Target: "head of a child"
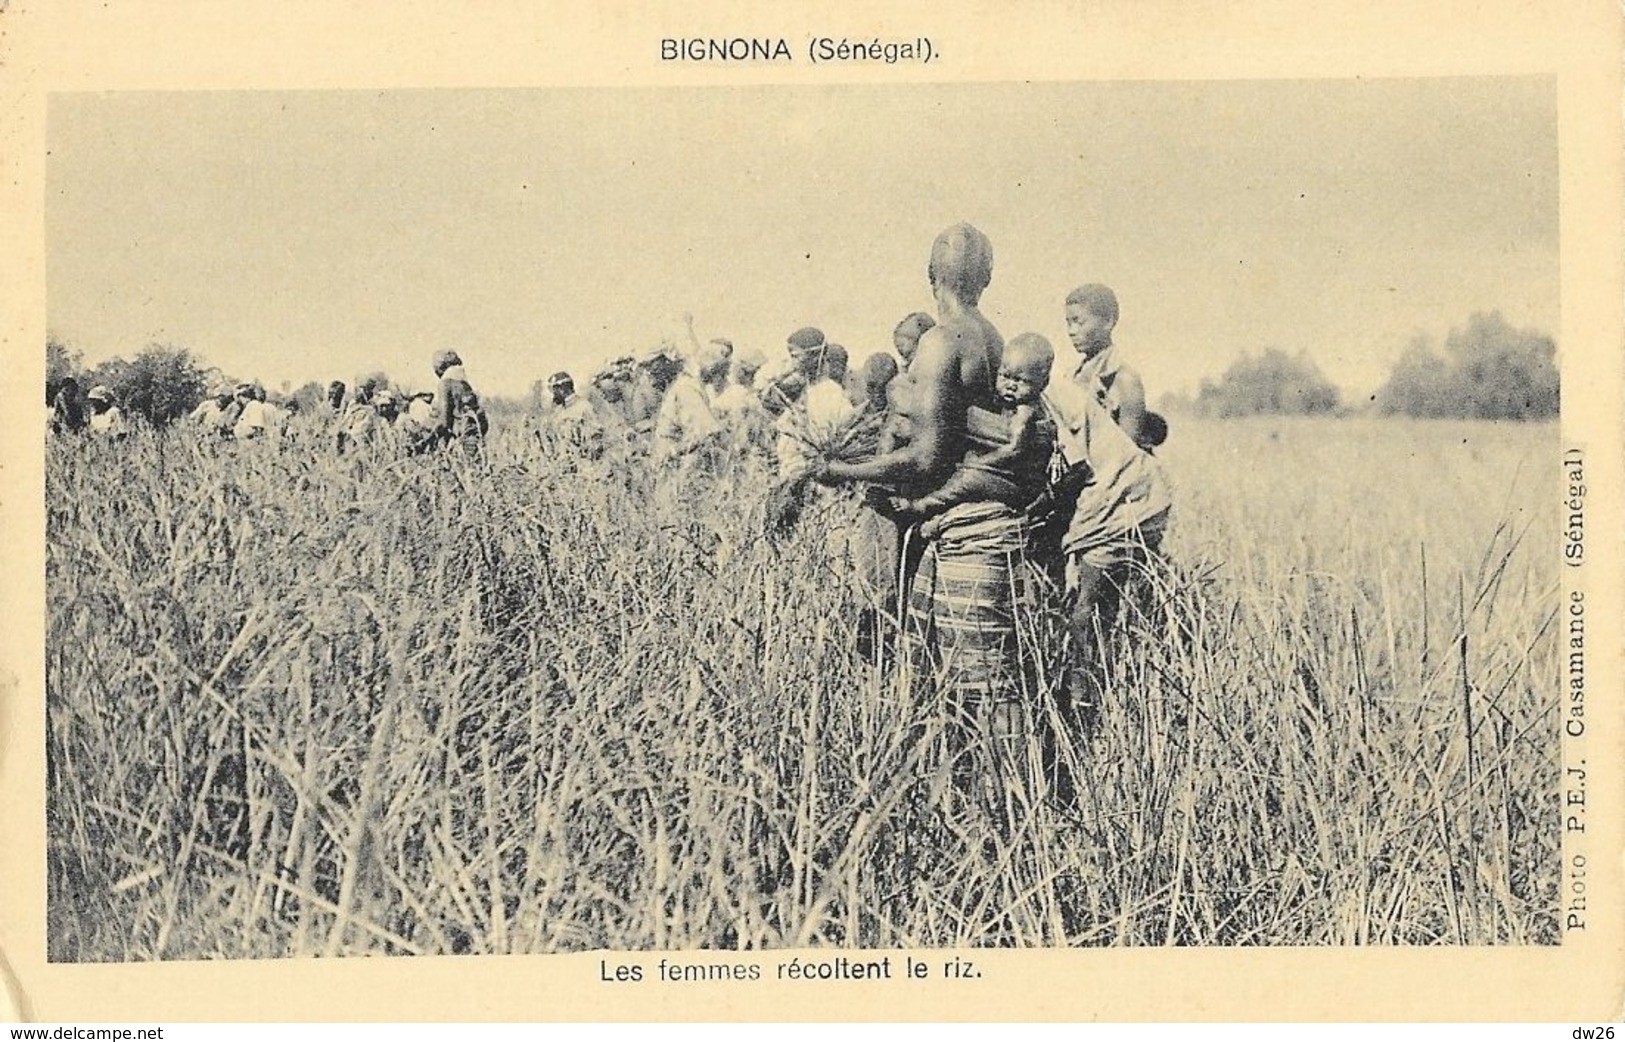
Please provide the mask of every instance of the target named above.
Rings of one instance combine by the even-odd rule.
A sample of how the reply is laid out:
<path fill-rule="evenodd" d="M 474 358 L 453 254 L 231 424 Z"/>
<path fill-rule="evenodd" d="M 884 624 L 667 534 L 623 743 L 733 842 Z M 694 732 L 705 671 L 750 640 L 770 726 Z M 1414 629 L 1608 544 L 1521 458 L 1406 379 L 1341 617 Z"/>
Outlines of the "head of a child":
<path fill-rule="evenodd" d="M 843 383 L 847 376 L 849 365 L 849 356 L 845 347 L 836 343 L 828 343 L 825 348 L 822 363 L 822 372 L 824 377 L 837 383 Z"/>
<path fill-rule="evenodd" d="M 936 323 L 932 316 L 923 312 L 915 312 L 904 318 L 894 330 L 894 347 L 905 368 L 910 364 L 918 348 L 918 343 L 924 333 L 935 327 Z"/>
<path fill-rule="evenodd" d="M 898 366 L 892 355 L 885 352 L 875 352 L 866 359 L 863 368 L 863 385 L 866 398 L 871 406 L 881 410 L 886 409 L 888 388 L 891 382 L 898 374 Z"/>
<path fill-rule="evenodd" d="M 995 388 L 999 398 L 1009 405 L 1030 404 L 1035 401 L 1047 386 L 1054 357 L 1053 347 L 1047 339 L 1037 333 L 1024 333 L 1013 338 L 1004 348 Z"/>
<path fill-rule="evenodd" d="M 1066 298 L 1065 313 L 1068 336 L 1075 350 L 1086 358 L 1093 358 L 1111 346 L 1113 333 L 1119 317 L 1118 302 L 1114 292 L 1109 287 L 1099 284 L 1086 284 L 1073 290 Z"/>
<path fill-rule="evenodd" d="M 1141 421 L 1136 441 L 1142 451 L 1152 452 L 1166 441 L 1168 434 L 1168 425 L 1165 417 L 1159 413 L 1152 411 L 1145 413 Z"/>

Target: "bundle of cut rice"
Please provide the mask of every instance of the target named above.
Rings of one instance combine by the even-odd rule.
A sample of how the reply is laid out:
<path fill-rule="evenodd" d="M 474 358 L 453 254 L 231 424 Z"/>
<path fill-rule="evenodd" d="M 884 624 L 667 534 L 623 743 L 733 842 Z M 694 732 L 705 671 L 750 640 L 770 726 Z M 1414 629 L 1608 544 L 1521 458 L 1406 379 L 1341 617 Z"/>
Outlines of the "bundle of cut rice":
<path fill-rule="evenodd" d="M 766 522 L 769 535 L 775 538 L 785 537 L 793 531 L 813 493 L 814 477 L 830 463 L 861 461 L 874 455 L 878 439 L 880 416 L 854 409 L 838 386 L 827 381 L 810 386 L 796 409 L 782 418 L 779 427 L 781 437 L 791 439 L 799 460 L 787 468 L 786 475 L 771 491 L 767 507 Z"/>

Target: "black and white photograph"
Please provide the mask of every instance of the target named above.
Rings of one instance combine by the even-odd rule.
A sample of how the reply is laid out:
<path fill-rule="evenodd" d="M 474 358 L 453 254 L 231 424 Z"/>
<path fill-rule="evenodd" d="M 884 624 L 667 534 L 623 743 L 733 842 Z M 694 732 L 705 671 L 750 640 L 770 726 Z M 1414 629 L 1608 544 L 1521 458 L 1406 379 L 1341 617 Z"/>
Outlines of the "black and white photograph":
<path fill-rule="evenodd" d="M 592 956 L 579 988 L 685 986 L 719 996 L 798 979 L 828 991 L 964 976 L 1112 948 L 1562 951 L 1618 919 L 1594 888 L 1607 749 L 1585 743 L 1607 713 L 1592 673 L 1618 633 L 1586 577 L 1615 561 L 1595 504 L 1619 489 L 1571 412 L 1615 369 L 1576 366 L 1572 316 L 1566 81 L 1551 72 L 1036 79 L 770 82 L 777 36 L 678 37 L 660 71 L 752 69 L 734 82 L 297 86 L 50 90 L 41 97 L 41 314 L 13 405 L 42 457 L 40 670 L 18 690 L 43 706 L 36 748 L 43 964 L 164 964 L 497 965 L 492 956 Z M 955 41 L 921 26 L 894 60 L 952 62 Z M 784 41 L 793 61 L 821 54 L 805 33 Z"/>
<path fill-rule="evenodd" d="M 1557 454 L 1557 189 L 1553 85 L 1538 78 L 1424 81 L 568 91 L 59 95 L 49 109 L 48 729 L 51 956 L 66 960 L 809 947 L 1554 943 L 1559 935 Z"/>

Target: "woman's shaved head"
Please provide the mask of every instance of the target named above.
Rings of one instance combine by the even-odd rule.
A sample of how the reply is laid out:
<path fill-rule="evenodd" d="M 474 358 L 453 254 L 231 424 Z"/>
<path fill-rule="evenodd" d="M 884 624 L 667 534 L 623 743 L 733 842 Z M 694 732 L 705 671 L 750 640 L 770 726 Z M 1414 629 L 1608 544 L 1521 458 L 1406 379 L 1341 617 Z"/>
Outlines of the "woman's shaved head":
<path fill-rule="evenodd" d="M 933 243 L 928 269 L 928 277 L 932 286 L 944 288 L 964 304 L 975 305 L 991 280 L 993 256 L 991 243 L 983 233 L 967 223 L 958 223 L 943 231 Z"/>

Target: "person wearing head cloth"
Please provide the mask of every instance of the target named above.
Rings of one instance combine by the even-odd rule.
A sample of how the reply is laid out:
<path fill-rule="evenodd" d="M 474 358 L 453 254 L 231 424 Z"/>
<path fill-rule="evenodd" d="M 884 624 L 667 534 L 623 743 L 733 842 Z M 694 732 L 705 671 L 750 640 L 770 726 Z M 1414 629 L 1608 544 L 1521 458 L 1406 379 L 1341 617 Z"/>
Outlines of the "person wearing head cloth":
<path fill-rule="evenodd" d="M 694 360 L 694 375 L 703 384 L 709 384 L 706 373 L 718 365 L 723 366 L 722 377 L 726 377 L 726 367 L 733 357 L 734 347 L 732 341 L 725 337 L 714 337 L 704 344 L 700 342 L 694 327 L 694 317 L 692 313 L 684 313 L 683 320 L 690 347 L 689 357 Z"/>
<path fill-rule="evenodd" d="M 814 327 L 803 327 L 787 337 L 788 364 L 767 381 L 759 399 L 774 421 L 778 475 L 782 482 L 793 482 L 814 470 L 820 447 L 830 443 L 850 421 L 856 412 L 841 385 L 830 379 L 829 366 L 832 356 L 838 365 L 845 366 L 845 349 L 833 353 L 822 331 Z"/>
<path fill-rule="evenodd" d="M 699 459 L 713 450 L 721 429 L 712 410 L 706 389 L 695 375 L 687 371 L 683 359 L 664 344 L 644 360 L 643 367 L 650 386 L 660 395 L 660 404 L 653 426 L 652 456 L 659 462 Z M 725 375 L 727 361 L 714 351 L 703 360 L 713 368 L 720 364 Z"/>
<path fill-rule="evenodd" d="M 761 408 L 755 401 L 755 383 L 757 375 L 763 365 L 762 355 L 757 351 L 746 349 L 734 354 L 730 361 L 729 374 L 732 378 L 724 380 L 724 385 L 712 398 L 712 407 L 719 420 L 728 424 L 735 424 L 738 417 L 757 411 Z"/>
<path fill-rule="evenodd" d="M 1070 340 L 1079 358 L 1067 377 L 1053 381 L 1044 396 L 1058 425 L 1061 449 L 1069 464 L 1087 463 L 1094 479 L 1079 492 L 1060 545 L 1074 658 L 1069 668 L 1067 691 L 1082 713 L 1093 715 L 1099 703 L 1101 674 L 1101 636 L 1110 629 L 1125 588 L 1156 556 L 1171 514 L 1172 490 L 1160 463 L 1140 445 L 1156 433 L 1145 412 L 1143 385 L 1115 356 L 1111 338 L 1119 316 L 1116 294 L 1101 284 L 1087 284 L 1072 291 L 1065 300 L 1065 316 Z"/>
<path fill-rule="evenodd" d="M 733 350 L 730 342 L 719 338 L 695 347 L 694 355 L 694 375 L 706 393 L 708 402 L 714 401 L 727 385 Z"/>
<path fill-rule="evenodd" d="M 630 396 L 634 383 L 631 373 L 617 360 L 607 364 L 594 374 L 584 396 L 592 410 L 599 437 L 605 451 L 639 450 L 639 440 L 630 420 Z"/>
<path fill-rule="evenodd" d="M 817 379 L 821 370 L 825 341 L 823 332 L 814 327 L 803 327 L 790 334 L 785 343 L 785 353 L 763 367 L 759 375 L 759 401 L 771 416 L 778 417 L 799 400 L 802 392 L 808 384 Z"/>
<path fill-rule="evenodd" d="M 374 408 L 379 418 L 386 427 L 393 427 L 403 410 L 403 404 L 401 396 L 391 389 L 383 388 L 375 393 L 372 400 Z"/>
<path fill-rule="evenodd" d="M 434 400 L 434 433 L 442 445 L 457 445 L 470 454 L 478 454 L 489 428 L 489 422 L 478 395 L 468 380 L 462 360 L 456 350 L 440 350 L 432 357 L 432 370 L 439 381 Z"/>
<path fill-rule="evenodd" d="M 570 413 L 578 413 L 586 407 L 584 398 L 576 392 L 574 379 L 568 371 L 559 371 L 550 376 L 547 382 L 552 416 L 558 416 Z"/>
<path fill-rule="evenodd" d="M 758 399 L 756 384 L 758 372 L 762 369 L 764 360 L 761 353 L 752 349 L 743 349 L 734 353 L 730 365 L 730 377 L 722 388 L 711 399 L 712 412 L 735 448 L 747 450 L 753 456 L 768 452 L 771 443 L 769 419 Z"/>
<path fill-rule="evenodd" d="M 913 524 L 903 531 L 899 594 L 906 604 L 904 637 L 914 681 L 946 702 L 950 719 L 967 722 L 951 726 L 952 777 L 970 778 L 968 798 L 981 798 L 998 827 L 1007 828 L 1007 786 L 1029 784 L 1025 747 L 1035 693 L 1028 690 L 1017 613 L 1025 610 L 1024 517 L 1016 507 L 993 499 L 955 504 L 937 517 L 935 537 L 925 541 Z M 892 449 L 866 461 L 829 463 L 819 476 L 829 482 L 861 482 L 914 501 L 939 490 L 970 454 L 970 410 L 998 411 L 995 377 L 1001 362 L 1005 340 L 978 307 L 994 271 L 992 245 L 981 231 L 963 222 L 945 229 L 932 244 L 926 275 L 938 310 L 938 323 L 922 335 L 908 371 L 895 380 L 911 385 L 906 393 L 892 396 L 901 413 Z"/>
<path fill-rule="evenodd" d="M 117 440 L 124 437 L 129 433 L 123 412 L 117 404 L 112 391 L 104 385 L 97 385 L 85 396 L 91 413 L 87 425 L 92 434 Z"/>
<path fill-rule="evenodd" d="M 602 368 L 592 376 L 589 391 L 619 416 L 623 413 L 628 384 L 623 378 L 621 370 L 612 364 Z"/>

